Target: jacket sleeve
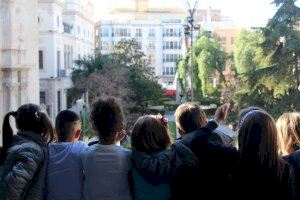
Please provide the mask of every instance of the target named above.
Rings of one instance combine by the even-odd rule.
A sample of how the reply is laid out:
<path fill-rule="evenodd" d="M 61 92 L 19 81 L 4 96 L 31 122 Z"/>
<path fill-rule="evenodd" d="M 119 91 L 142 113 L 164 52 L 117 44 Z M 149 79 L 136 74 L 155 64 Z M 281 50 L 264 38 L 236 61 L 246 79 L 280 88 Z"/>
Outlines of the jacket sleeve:
<path fill-rule="evenodd" d="M 12 200 L 16 199 L 20 199 L 21 197 L 29 186 L 29 182 L 32 180 L 40 165 L 44 158 L 43 153 L 42 155 L 41 150 L 33 148 L 29 149 L 30 148 L 21 148 L 16 151 L 16 152 L 9 154 L 7 160 L 12 162 L 13 160 L 14 164 L 11 170 L 6 176 L 4 181 L 5 181 L 7 188 L 6 194 L 6 198 Z"/>
<path fill-rule="evenodd" d="M 167 150 L 154 155 L 149 155 L 143 152 L 135 151 L 132 152 L 132 156 L 131 159 L 133 168 L 137 170 L 141 176 L 145 179 L 150 183 L 154 185 L 158 185 L 167 182 L 169 173 L 170 173 L 172 166 L 172 162 L 175 153 L 173 149 L 169 149 Z"/>

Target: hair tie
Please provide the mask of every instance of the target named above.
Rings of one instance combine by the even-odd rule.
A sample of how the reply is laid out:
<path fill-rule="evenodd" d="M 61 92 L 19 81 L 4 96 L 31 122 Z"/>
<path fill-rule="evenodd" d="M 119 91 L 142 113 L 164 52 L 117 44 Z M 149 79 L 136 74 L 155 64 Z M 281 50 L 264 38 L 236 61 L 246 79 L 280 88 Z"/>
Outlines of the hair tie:
<path fill-rule="evenodd" d="M 160 120 L 163 124 L 165 126 L 169 125 L 168 124 L 168 119 L 163 117 L 161 114 L 157 114 L 156 117 L 156 119 Z"/>
<path fill-rule="evenodd" d="M 40 120 L 41 117 L 39 112 L 37 111 L 36 110 L 35 115 L 36 119 L 39 120 Z"/>
<path fill-rule="evenodd" d="M 11 114 L 14 118 L 15 117 L 17 116 L 17 112 L 16 111 L 12 111 Z"/>
<path fill-rule="evenodd" d="M 259 113 L 257 112 L 264 113 L 262 110 L 254 109 L 255 110 L 251 110 L 246 113 L 241 119 L 240 122 L 240 126 L 242 126 L 242 125 L 247 118 L 254 113 Z"/>

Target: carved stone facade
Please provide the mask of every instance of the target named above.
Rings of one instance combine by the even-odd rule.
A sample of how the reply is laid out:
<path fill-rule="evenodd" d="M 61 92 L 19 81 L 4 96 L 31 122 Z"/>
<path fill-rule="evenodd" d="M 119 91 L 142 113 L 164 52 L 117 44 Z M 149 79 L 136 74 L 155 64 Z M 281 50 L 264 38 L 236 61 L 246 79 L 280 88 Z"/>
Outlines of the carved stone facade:
<path fill-rule="evenodd" d="M 38 0 L 38 17 L 39 43 L 39 62 L 40 92 L 40 103 L 46 107 L 48 114 L 53 121 L 55 117 L 61 110 L 68 109 L 67 102 L 67 92 L 72 86 L 72 82 L 70 76 L 75 66 L 74 60 L 94 54 L 94 36 L 93 5 L 91 0 Z"/>
<path fill-rule="evenodd" d="M 38 5 L 37 0 L 0 0 L 0 121 L 2 125 L 3 118 L 6 112 L 17 109 L 22 104 L 30 102 L 39 104 L 39 81 L 38 58 L 38 32 L 37 9 Z"/>

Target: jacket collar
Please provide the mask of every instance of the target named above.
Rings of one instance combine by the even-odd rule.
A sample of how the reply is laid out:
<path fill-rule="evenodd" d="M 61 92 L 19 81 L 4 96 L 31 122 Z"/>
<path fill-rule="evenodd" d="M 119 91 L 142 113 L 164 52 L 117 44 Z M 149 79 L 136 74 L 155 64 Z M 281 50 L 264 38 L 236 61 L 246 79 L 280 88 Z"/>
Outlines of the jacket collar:
<path fill-rule="evenodd" d="M 36 133 L 29 131 L 19 131 L 18 130 L 17 135 L 33 141 L 37 143 L 42 146 L 47 146 L 47 142 L 45 138 L 42 136 Z"/>

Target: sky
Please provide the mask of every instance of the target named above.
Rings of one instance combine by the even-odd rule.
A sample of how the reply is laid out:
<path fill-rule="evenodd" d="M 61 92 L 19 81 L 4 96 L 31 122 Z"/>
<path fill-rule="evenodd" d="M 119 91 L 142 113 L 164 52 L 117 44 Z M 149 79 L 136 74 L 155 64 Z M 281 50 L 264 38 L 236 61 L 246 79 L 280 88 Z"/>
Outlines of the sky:
<path fill-rule="evenodd" d="M 239 27 L 257 27 L 266 25 L 267 21 L 276 13 L 276 8 L 274 4 L 271 4 L 272 0 L 199 0 L 198 9 L 207 9 L 209 6 L 214 9 L 221 9 L 222 15 L 228 17 L 233 20 L 235 25 Z M 94 20 L 97 21 L 101 19 L 107 19 L 107 14 L 111 8 L 117 5 L 119 7 L 132 7 L 134 4 L 134 0 L 94 0 Z M 150 5 L 154 7 L 159 7 L 164 4 L 167 7 L 179 7 L 186 8 L 185 0 L 150 0 Z M 300 2 L 296 3 L 299 7 Z M 193 2 L 196 0 L 188 0 Z M 162 2 L 165 1 L 165 3 Z"/>

